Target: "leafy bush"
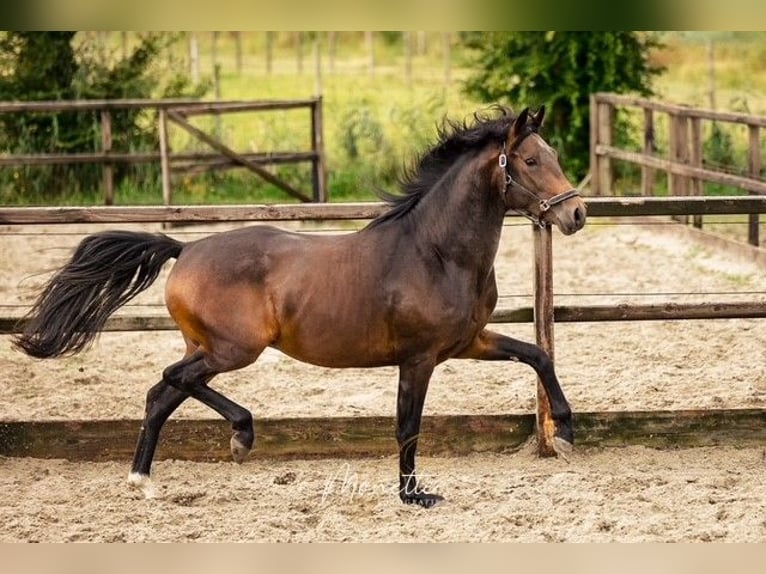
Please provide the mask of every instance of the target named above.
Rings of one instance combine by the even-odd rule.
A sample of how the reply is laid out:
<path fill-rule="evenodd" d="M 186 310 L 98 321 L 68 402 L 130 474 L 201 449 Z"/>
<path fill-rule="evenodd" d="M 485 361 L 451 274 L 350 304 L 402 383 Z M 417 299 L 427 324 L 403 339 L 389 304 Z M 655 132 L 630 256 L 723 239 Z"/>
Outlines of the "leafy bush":
<path fill-rule="evenodd" d="M 200 96 L 207 86 L 191 89 L 184 75 L 161 68 L 156 62 L 174 39 L 169 35 L 149 34 L 140 36 L 138 44 L 123 58 L 116 58 L 88 41 L 77 47 L 75 32 L 7 32 L 0 35 L 0 68 L 7 72 L 0 76 L 0 101 L 30 101 Z M 0 114 L 0 152 L 18 154 L 87 153 L 101 150 L 101 119 L 98 111 L 72 111 L 56 113 L 25 112 Z M 0 200 L 48 201 L 101 187 L 101 166 L 92 163 L 6 169 L 0 172 Z M 113 152 L 156 150 L 158 140 L 155 114 L 137 109 L 111 111 Z M 159 177 L 157 164 L 138 166 L 115 165 L 115 185 L 129 176 L 138 183 L 155 182 Z"/>
<path fill-rule="evenodd" d="M 546 106 L 545 135 L 549 142 L 558 149 L 565 170 L 576 180 L 583 178 L 589 169 L 589 96 L 595 92 L 634 92 L 644 96 L 652 95 L 651 78 L 662 70 L 649 63 L 650 50 L 660 45 L 656 37 L 649 33 L 627 32 L 548 32 L 467 33 L 463 35 L 463 42 L 475 52 L 471 63 L 475 71 L 466 81 L 465 91 L 483 101 L 509 103 L 513 108 Z M 626 134 L 616 133 L 616 139 L 625 138 Z"/>

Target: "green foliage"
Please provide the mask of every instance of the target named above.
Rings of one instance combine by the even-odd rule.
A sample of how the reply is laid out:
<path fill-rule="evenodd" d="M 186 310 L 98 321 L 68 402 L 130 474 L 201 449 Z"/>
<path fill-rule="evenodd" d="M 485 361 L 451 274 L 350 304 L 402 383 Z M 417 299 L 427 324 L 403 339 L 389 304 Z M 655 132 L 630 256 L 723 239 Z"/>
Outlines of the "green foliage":
<path fill-rule="evenodd" d="M 446 116 L 446 104 L 442 96 L 432 96 L 421 101 L 416 105 L 408 105 L 398 102 L 388 102 L 384 104 L 364 98 L 350 102 L 341 115 L 333 139 L 340 144 L 333 157 L 336 174 L 331 173 L 329 182 L 333 198 L 353 197 L 371 199 L 380 191 L 395 192 L 404 165 L 413 161 L 433 144 L 440 117 Z"/>
<path fill-rule="evenodd" d="M 141 36 L 137 45 L 125 57 L 117 58 L 90 40 L 77 45 L 75 32 L 8 32 L 0 36 L 0 67 L 7 72 L 0 76 L 0 100 L 34 101 L 198 96 L 204 88 L 192 92 L 184 76 L 158 66 L 157 61 L 174 38 L 166 35 L 150 34 Z M 56 113 L 27 112 L 0 115 L 0 152 L 20 154 L 99 152 L 101 144 L 101 119 L 98 111 L 75 111 Z M 4 201 L 22 199 L 34 201 L 49 200 L 98 188 L 102 184 L 100 165 L 74 164 L 27 167 L 3 171 L 0 175 L 0 198 Z M 112 151 L 117 152 L 157 150 L 156 120 L 140 109 L 112 110 Z M 138 185 L 158 179 L 158 165 L 128 166 L 117 164 L 115 171 L 116 185 L 130 176 Z"/>
<path fill-rule="evenodd" d="M 718 123 L 712 122 L 710 137 L 706 139 L 703 144 L 703 156 L 706 164 L 718 170 L 730 170 L 737 164 L 736 152 L 731 132 L 723 128 Z M 721 195 L 732 194 L 732 188 L 715 183 L 709 182 L 704 182 L 705 195 Z"/>
<path fill-rule="evenodd" d="M 650 64 L 649 56 L 652 49 L 660 45 L 652 34 L 633 32 L 550 32 L 519 32 L 471 33 L 463 35 L 463 42 L 474 51 L 472 66 L 475 71 L 466 81 L 465 88 L 468 94 L 482 101 L 507 103 L 516 108 L 546 106 L 545 134 L 549 142 L 559 150 L 562 163 L 569 174 L 577 180 L 587 174 L 589 163 L 589 97 L 591 93 L 603 91 L 620 93 L 633 92 L 643 96 L 652 96 L 651 79 L 662 70 Z M 617 138 L 625 138 L 627 134 L 617 134 Z"/>

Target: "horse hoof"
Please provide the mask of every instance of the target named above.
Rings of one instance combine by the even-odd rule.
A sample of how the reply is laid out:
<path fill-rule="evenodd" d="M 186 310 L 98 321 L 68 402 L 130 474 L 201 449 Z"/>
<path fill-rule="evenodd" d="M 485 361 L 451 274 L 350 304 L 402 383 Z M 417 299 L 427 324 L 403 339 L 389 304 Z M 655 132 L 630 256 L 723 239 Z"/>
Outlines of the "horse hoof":
<path fill-rule="evenodd" d="M 231 437 L 230 445 L 232 456 L 235 463 L 241 464 L 247 457 L 251 449 L 245 445 L 238 439 L 236 434 Z"/>
<path fill-rule="evenodd" d="M 569 457 L 573 451 L 573 447 L 572 443 L 560 437 L 554 436 L 552 443 L 553 448 L 557 455 L 567 462 L 570 462 Z"/>
<path fill-rule="evenodd" d="M 436 494 L 431 494 L 422 492 L 420 493 L 405 495 L 401 495 L 401 499 L 404 504 L 414 504 L 426 508 L 431 508 L 436 506 L 443 502 L 444 502 L 444 497 Z"/>
<path fill-rule="evenodd" d="M 134 472 L 130 472 L 127 479 L 128 484 L 132 487 L 140 490 L 143 494 L 145 499 L 153 499 L 158 497 L 156 490 L 152 481 L 148 475 L 138 473 Z"/>

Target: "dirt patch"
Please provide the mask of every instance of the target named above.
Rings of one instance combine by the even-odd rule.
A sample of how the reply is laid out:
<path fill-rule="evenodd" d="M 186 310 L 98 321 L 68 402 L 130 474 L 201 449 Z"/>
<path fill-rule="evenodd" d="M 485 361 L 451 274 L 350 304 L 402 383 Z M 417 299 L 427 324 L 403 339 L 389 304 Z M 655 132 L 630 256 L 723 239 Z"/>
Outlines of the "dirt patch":
<path fill-rule="evenodd" d="M 0 459 L 0 514 L 5 525 L 2 540 L 489 540 L 508 541 L 691 540 L 766 541 L 766 465 L 763 448 L 705 448 L 658 452 L 639 447 L 578 451 L 572 463 L 535 457 L 529 446 L 518 453 L 421 460 L 420 467 L 448 497 L 448 503 L 429 512 L 399 505 L 395 492 L 396 460 L 249 461 L 244 466 L 158 461 L 154 472 L 164 496 L 156 501 L 142 501 L 123 484 L 128 464 Z M 704 321 L 556 324 L 556 368 L 574 411 L 763 407 L 766 400 L 766 320 L 718 320 Z M 595 223 L 573 237 L 554 236 L 556 304 L 593 304 L 759 300 L 766 305 L 766 272 L 753 260 L 713 250 L 672 225 L 611 225 Z M 146 391 L 184 350 L 176 333 L 106 333 L 86 354 L 54 361 L 35 361 L 12 350 L 8 336 L 0 338 L 0 420 L 140 418 Z M 397 370 L 333 370 L 304 365 L 269 350 L 252 367 L 216 378 L 214 386 L 261 417 L 363 415 L 394 415 Z M 533 372 L 518 364 L 449 361 L 435 371 L 426 405 L 426 414 L 533 412 L 535 384 Z M 0 304 L 27 305 L 44 276 L 33 275 L 61 264 L 87 228 L 48 227 L 23 236 L 13 229 L 1 236 Z M 502 307 L 531 305 L 532 249 L 529 225 L 506 227 L 496 263 Z M 162 312 L 162 277 L 128 312 Z M 214 416 L 204 407 L 188 400 L 174 416 L 192 418 Z M 534 340 L 531 325 L 497 325 L 497 330 L 521 339 Z M 183 240 L 221 229 L 203 227 L 172 232 Z"/>
<path fill-rule="evenodd" d="M 242 465 L 159 461 L 155 472 L 163 498 L 146 500 L 124 486 L 125 464 L 110 463 L 76 463 L 30 459 L 0 459 L 0 519 L 4 525 L 0 541 L 76 542 L 207 541 L 502 541 L 506 542 L 583 541 L 678 541 L 763 542 L 766 538 L 765 449 L 703 448 L 660 452 L 639 447 L 578 451 L 571 464 L 555 459 L 539 459 L 529 447 L 513 454 L 474 455 L 452 459 L 421 457 L 420 468 L 431 487 L 447 496 L 447 502 L 428 510 L 402 505 L 395 494 L 396 464 L 394 457 L 374 460 L 249 461 Z"/>

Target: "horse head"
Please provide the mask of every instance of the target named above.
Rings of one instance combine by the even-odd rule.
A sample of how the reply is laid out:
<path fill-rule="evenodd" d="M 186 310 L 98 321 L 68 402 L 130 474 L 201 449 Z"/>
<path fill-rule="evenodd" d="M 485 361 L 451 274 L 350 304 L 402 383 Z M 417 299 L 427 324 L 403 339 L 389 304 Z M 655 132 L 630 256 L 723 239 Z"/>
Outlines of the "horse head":
<path fill-rule="evenodd" d="M 545 115 L 545 107 L 541 106 L 537 113 L 532 115 L 527 107 L 520 113 L 510 127 L 506 140 L 498 158 L 499 165 L 504 171 L 504 187 L 503 192 L 506 209 L 520 212 L 536 222 L 555 224 L 563 234 L 570 235 L 581 229 L 586 223 L 586 206 L 579 193 L 572 185 L 564 174 L 559 163 L 557 152 L 538 134 Z"/>

